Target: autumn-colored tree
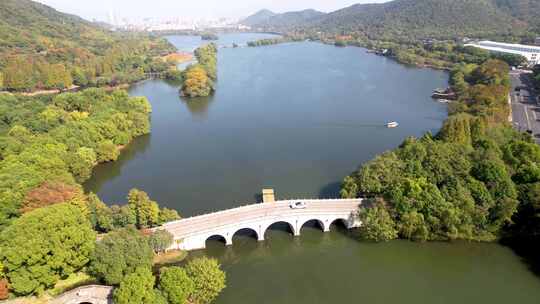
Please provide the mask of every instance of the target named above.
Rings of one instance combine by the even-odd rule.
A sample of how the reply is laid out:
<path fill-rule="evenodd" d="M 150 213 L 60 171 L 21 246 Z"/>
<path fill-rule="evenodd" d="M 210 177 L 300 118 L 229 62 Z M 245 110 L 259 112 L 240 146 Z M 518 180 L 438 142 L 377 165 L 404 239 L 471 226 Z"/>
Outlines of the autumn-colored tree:
<path fill-rule="evenodd" d="M 208 76 L 207 72 L 204 68 L 199 65 L 195 65 L 187 69 L 184 75 L 184 83 L 182 89 L 182 94 L 188 97 L 192 97 L 209 96 L 213 90 L 213 86 L 212 82 Z"/>
<path fill-rule="evenodd" d="M 0 279 L 0 300 L 4 300 L 8 298 L 9 294 L 9 288 L 7 279 Z"/>
<path fill-rule="evenodd" d="M 27 193 L 21 209 L 22 214 L 33 210 L 51 205 L 65 202 L 69 202 L 77 200 L 85 200 L 83 190 L 79 187 L 60 182 L 50 181 L 46 181 L 36 188 Z"/>
<path fill-rule="evenodd" d="M 18 56 L 16 57 L 9 58 L 6 66 L 3 72 L 4 76 L 4 87 L 11 90 L 20 91 L 26 91 L 30 90 L 34 88 L 36 84 L 34 74 L 34 66 L 31 60 L 26 59 Z"/>
<path fill-rule="evenodd" d="M 48 67 L 48 71 L 47 75 L 43 78 L 45 79 L 44 83 L 46 88 L 55 89 L 62 89 L 69 88 L 73 83 L 72 77 L 63 64 L 53 64 Z"/>

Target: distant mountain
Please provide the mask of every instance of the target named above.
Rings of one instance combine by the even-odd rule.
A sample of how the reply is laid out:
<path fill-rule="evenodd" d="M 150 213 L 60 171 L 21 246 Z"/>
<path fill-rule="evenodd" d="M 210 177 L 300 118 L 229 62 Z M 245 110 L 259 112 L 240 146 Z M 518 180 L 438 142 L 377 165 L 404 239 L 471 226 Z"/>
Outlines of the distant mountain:
<path fill-rule="evenodd" d="M 259 12 L 245 19 L 242 24 L 248 25 L 254 27 L 270 28 L 275 30 L 292 28 L 293 27 L 301 26 L 313 19 L 325 15 L 325 13 L 321 12 L 312 9 L 302 10 L 303 11 L 288 12 L 280 14 L 275 14 L 267 10 Z"/>
<path fill-rule="evenodd" d="M 358 30 L 371 35 L 389 35 L 395 37 L 407 37 L 411 38 L 434 37 L 479 36 L 497 33 L 508 33 L 525 26 L 524 24 L 505 13 L 491 0 L 397 0 L 380 4 L 356 5 L 328 14 L 311 24 L 321 29 L 332 29 Z"/>
<path fill-rule="evenodd" d="M 326 14 L 314 11 L 308 13 L 296 12 L 281 14 L 276 14 L 259 20 L 255 25 L 270 30 L 293 31 L 317 31 L 341 33 L 350 31 L 361 33 L 371 38 L 382 39 L 386 38 L 407 40 L 423 38 L 450 38 L 468 36 L 477 37 L 498 35 L 523 34 L 528 28 L 540 29 L 540 0 L 395 0 L 389 2 L 374 4 L 358 4 L 333 12 Z"/>
<path fill-rule="evenodd" d="M 278 14 L 266 9 L 263 9 L 248 17 L 242 20 L 240 23 L 244 25 L 251 26 L 256 26 L 265 22 L 276 15 Z"/>
<path fill-rule="evenodd" d="M 308 23 L 312 20 L 325 15 L 326 14 L 312 9 L 302 10 L 303 11 L 288 12 L 280 14 L 276 14 L 251 25 L 251 26 L 256 27 L 272 28 L 277 30 L 281 29 L 285 29 L 293 27 L 301 26 Z"/>

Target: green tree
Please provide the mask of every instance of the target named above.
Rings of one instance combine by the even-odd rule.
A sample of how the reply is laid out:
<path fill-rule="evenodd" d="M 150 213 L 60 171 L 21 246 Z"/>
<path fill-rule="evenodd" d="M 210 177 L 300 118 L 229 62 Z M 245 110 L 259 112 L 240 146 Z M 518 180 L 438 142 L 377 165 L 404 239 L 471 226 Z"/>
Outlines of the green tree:
<path fill-rule="evenodd" d="M 159 223 L 160 225 L 168 222 L 175 221 L 181 219 L 181 218 L 177 211 L 173 209 L 163 208 L 159 211 Z"/>
<path fill-rule="evenodd" d="M 115 227 L 125 227 L 131 225 L 135 225 L 137 222 L 136 214 L 135 214 L 134 210 L 131 209 L 129 205 L 122 206 L 114 205 L 111 208 L 113 223 Z"/>
<path fill-rule="evenodd" d="M 411 211 L 413 212 L 405 213 L 402 217 L 400 227 L 400 232 L 403 237 L 408 239 L 420 241 L 425 241 L 429 239 L 429 231 L 425 223 L 424 216 L 416 211 Z"/>
<path fill-rule="evenodd" d="M 155 279 L 149 268 L 141 267 L 143 268 L 137 268 L 134 272 L 127 275 L 125 277 L 121 282 L 119 288 L 114 291 L 113 299 L 116 304 L 144 304 L 155 303 L 156 293 L 154 290 Z"/>
<path fill-rule="evenodd" d="M 97 161 L 97 157 L 95 152 L 92 148 L 82 147 L 77 150 L 77 152 L 72 155 L 72 159 L 70 160 L 70 164 L 71 170 L 73 174 L 77 181 L 82 182 L 86 180 L 91 177 L 92 172 L 93 168 Z"/>
<path fill-rule="evenodd" d="M 341 186 L 340 194 L 341 198 L 356 198 L 358 194 L 359 189 L 357 184 L 353 177 L 349 176 L 345 177 L 343 182 Z"/>
<path fill-rule="evenodd" d="M 138 268 L 151 268 L 154 253 L 148 243 L 148 239 L 139 232 L 133 228 L 124 228 L 109 233 L 103 237 L 103 239 L 97 242 L 95 250 L 91 258 L 91 263 L 89 269 L 94 276 L 107 284 L 116 285 L 120 283 L 126 275 L 132 273 Z"/>
<path fill-rule="evenodd" d="M 116 161 L 118 158 L 120 154 L 120 152 L 117 146 L 110 140 L 106 140 L 99 143 L 97 149 L 96 147 L 97 160 L 100 164 L 101 163 L 112 161 Z"/>
<path fill-rule="evenodd" d="M 151 227 L 159 223 L 159 207 L 157 202 L 150 200 L 146 192 L 136 189 L 131 189 L 128 195 L 128 204 L 131 209 L 135 212 L 136 218 L 137 228 L 144 228 Z"/>
<path fill-rule="evenodd" d="M 87 77 L 83 70 L 79 67 L 75 67 L 72 71 L 71 74 L 73 81 L 74 84 L 80 86 L 87 86 L 89 82 Z"/>
<path fill-rule="evenodd" d="M 193 260 L 186 265 L 185 269 L 188 275 L 193 281 L 195 285 L 195 290 L 191 296 L 191 300 L 199 304 L 207 304 L 212 302 L 226 286 L 225 283 L 226 277 L 224 272 L 220 268 L 220 266 L 217 260 L 204 257 L 202 258 L 198 258 Z"/>
<path fill-rule="evenodd" d="M 11 289 L 18 295 L 24 295 L 40 293 L 49 288 L 53 287 L 60 278 L 64 278 L 79 270 L 87 264 L 95 243 L 95 234 L 92 230 L 90 223 L 79 208 L 70 204 L 64 203 L 35 210 L 26 214 L 14 221 L 12 225 L 3 231 L 0 237 L 0 260 L 4 266 L 4 271 L 10 282 Z"/>
<path fill-rule="evenodd" d="M 372 207 L 366 208 L 361 208 L 359 212 L 359 218 L 362 223 L 362 227 L 360 228 L 361 234 L 364 239 L 380 242 L 392 240 L 398 238 L 398 232 L 394 221 L 388 211 L 383 201 L 377 201 Z"/>
<path fill-rule="evenodd" d="M 110 208 L 109 208 L 100 200 L 98 196 L 91 192 L 88 196 L 88 205 L 90 221 L 95 230 L 101 232 L 107 232 L 113 230 L 114 226 L 113 214 Z"/>
<path fill-rule="evenodd" d="M 155 253 L 158 254 L 162 253 L 172 245 L 174 237 L 171 233 L 165 230 L 158 230 L 154 232 L 149 236 L 149 243 Z"/>
<path fill-rule="evenodd" d="M 187 303 L 189 296 L 195 292 L 195 284 L 191 278 L 188 275 L 185 270 L 179 267 L 168 267 L 160 269 L 159 288 L 167 299 L 170 304 L 183 304 Z"/>
<path fill-rule="evenodd" d="M 471 124 L 472 116 L 464 113 L 455 115 L 450 117 L 445 121 L 441 130 L 439 134 L 444 141 L 460 144 L 468 145 L 472 145 Z"/>

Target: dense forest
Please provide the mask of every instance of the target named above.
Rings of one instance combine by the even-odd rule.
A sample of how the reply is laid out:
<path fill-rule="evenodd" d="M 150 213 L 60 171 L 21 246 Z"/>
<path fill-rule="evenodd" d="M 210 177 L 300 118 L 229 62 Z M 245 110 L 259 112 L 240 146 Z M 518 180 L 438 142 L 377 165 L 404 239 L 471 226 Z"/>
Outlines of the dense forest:
<path fill-rule="evenodd" d="M 180 296 L 198 303 L 209 303 L 224 287 L 225 277 L 216 261 L 205 259 L 193 261 L 184 268 L 169 268 L 175 274 L 162 275 L 158 287 L 154 290 L 155 279 L 151 271 L 155 257 L 173 244 L 173 237 L 168 232 L 145 230 L 181 218 L 175 210 L 162 208 L 144 192 L 136 189 L 131 190 L 127 196 L 127 204 L 108 206 L 94 194 L 84 192 L 81 183 L 90 177 L 93 167 L 100 163 L 116 160 L 122 147 L 134 138 L 150 132 L 150 105 L 145 97 L 129 97 L 127 92 L 119 90 L 109 93 L 101 89 L 93 88 L 78 92 L 37 98 L 0 94 L 0 300 L 11 296 L 38 295 L 54 291 L 58 282 L 66 279 L 74 283 L 90 281 L 118 286 L 114 296 L 116 303 L 160 303 L 169 303 L 168 297 Z M 146 294 L 140 290 L 141 284 L 151 284 Z M 142 302 L 133 302 L 135 292 Z M 96 238 L 97 233 L 108 233 L 100 239 Z M 210 272 L 214 277 L 209 281 L 207 276 Z M 180 284 L 176 288 L 172 282 Z"/>
<path fill-rule="evenodd" d="M 89 178 L 95 165 L 99 163 L 116 160 L 121 146 L 128 144 L 133 138 L 150 132 L 149 116 L 151 109 L 149 102 L 143 97 L 129 97 L 126 91 L 116 91 L 110 94 L 101 89 L 88 89 L 78 93 L 64 93 L 53 97 L 33 98 L 19 97 L 8 95 L 0 95 L 0 177 L 0 230 L 29 207 L 34 210 L 42 202 L 35 202 L 30 198 L 36 192 L 75 187 Z"/>
<path fill-rule="evenodd" d="M 167 71 L 173 65 L 160 59 L 160 57 L 175 50 L 166 40 L 142 34 L 112 32 L 75 16 L 60 13 L 50 7 L 28 0 L 5 0 L 0 3 L 0 89 L 12 91 L 31 91 L 43 89 L 67 89 L 74 85 L 84 87 L 113 85 L 132 82 L 145 78 L 145 73 Z"/>
<path fill-rule="evenodd" d="M 180 93 L 183 96 L 192 98 L 195 97 L 203 97 L 211 95 L 214 90 L 214 83 L 217 79 L 217 44 L 211 43 L 200 47 L 195 50 L 195 56 L 197 59 L 198 63 L 187 67 L 183 72 L 183 84 Z"/>
<path fill-rule="evenodd" d="M 102 283 L 115 286 L 114 303 L 184 303 L 188 298 L 191 302 L 210 303 L 225 286 L 225 275 L 216 260 L 196 258 L 184 267 L 162 268 L 157 280 L 151 271 L 158 257 L 173 244 L 173 235 L 164 231 L 147 229 L 181 218 L 175 210 L 162 208 L 143 191 L 132 189 L 127 196 L 127 204 L 108 206 L 94 194 L 84 192 L 81 183 L 90 177 L 93 167 L 100 163 L 116 160 L 122 147 L 136 137 L 150 132 L 150 105 L 145 97 L 129 97 L 127 92 L 119 90 L 109 93 L 102 89 L 93 88 L 78 92 L 37 98 L 0 94 L 0 299 L 29 295 L 56 295 L 68 281 L 74 284 Z M 97 239 L 96 234 L 105 234 Z"/>

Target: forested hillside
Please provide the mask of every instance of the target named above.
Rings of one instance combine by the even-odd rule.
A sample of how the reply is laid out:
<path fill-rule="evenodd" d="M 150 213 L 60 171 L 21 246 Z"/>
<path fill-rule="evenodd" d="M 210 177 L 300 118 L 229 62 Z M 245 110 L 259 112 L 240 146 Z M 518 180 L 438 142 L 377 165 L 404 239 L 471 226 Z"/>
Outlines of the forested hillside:
<path fill-rule="evenodd" d="M 538 30 L 540 9 L 540 0 L 395 0 L 389 2 L 377 4 L 358 4 L 333 12 L 304 19 L 304 22 L 290 23 L 279 22 L 279 15 L 270 16 L 263 20 L 251 25 L 278 30 L 285 28 L 289 31 L 317 32 L 334 33 L 338 34 L 354 32 L 372 39 L 381 40 L 399 40 L 406 41 L 425 38 L 453 39 L 459 37 L 486 37 L 516 35 L 524 35 L 530 28 Z"/>
<path fill-rule="evenodd" d="M 274 30 L 284 30 L 295 27 L 301 26 L 313 19 L 325 15 L 324 13 L 311 9 L 299 11 L 293 12 L 288 12 L 280 14 L 275 14 L 264 10 L 259 12 L 257 16 L 253 18 L 254 16 L 248 18 L 241 23 L 251 26 L 256 27 L 270 28 Z"/>
<path fill-rule="evenodd" d="M 398 0 L 378 5 L 357 5 L 326 15 L 313 25 L 320 30 L 341 30 L 360 31 L 369 36 L 377 37 L 381 36 L 411 38 L 453 38 L 457 36 L 479 36 L 500 33 L 507 33 L 520 30 L 523 26 L 515 22 L 493 4 L 491 0 Z"/>
<path fill-rule="evenodd" d="M 511 15 L 523 21 L 527 22 L 530 27 L 537 33 L 540 33 L 540 1 L 536 0 L 495 0 L 495 2 L 499 8 L 505 11 Z"/>
<path fill-rule="evenodd" d="M 72 85 L 87 86 L 98 86 L 129 82 L 143 78 L 145 72 L 152 72 L 167 69 L 167 64 L 157 57 L 173 51 L 173 47 L 164 40 L 140 34 L 115 33 L 77 17 L 59 12 L 47 6 L 28 0 L 2 0 L 0 4 L 0 75 L 0 87 L 13 91 L 30 91 L 38 89 L 64 89 Z"/>

